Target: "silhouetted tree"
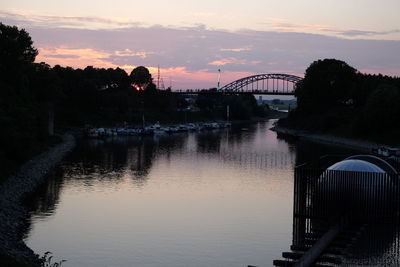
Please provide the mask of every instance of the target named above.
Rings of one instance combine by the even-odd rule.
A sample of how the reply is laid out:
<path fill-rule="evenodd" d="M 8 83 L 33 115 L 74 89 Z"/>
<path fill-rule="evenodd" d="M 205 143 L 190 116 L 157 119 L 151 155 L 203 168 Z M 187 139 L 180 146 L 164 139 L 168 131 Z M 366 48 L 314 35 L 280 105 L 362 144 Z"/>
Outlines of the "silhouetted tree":
<path fill-rule="evenodd" d="M 133 85 L 139 90 L 145 90 L 152 82 L 152 77 L 149 71 L 146 67 L 142 66 L 139 66 L 132 70 L 130 77 Z"/>
<path fill-rule="evenodd" d="M 365 120 L 371 128 L 372 131 L 379 132 L 395 128 L 399 128 L 400 106 L 400 88 L 390 85 L 382 84 L 368 97 L 365 108 Z"/>
<path fill-rule="evenodd" d="M 38 53 L 37 49 L 33 48 L 33 42 L 27 32 L 23 29 L 19 30 L 16 26 L 8 26 L 0 22 L 0 77 L 3 82 L 20 85 L 23 80 L 23 76 L 24 72 L 29 65 L 29 64 L 33 63 Z"/>
<path fill-rule="evenodd" d="M 0 160 L 2 163 L 0 170 L 0 175 L 8 167 L 27 158 L 32 151 L 34 142 L 40 142 L 39 137 L 42 129 L 38 119 L 39 115 L 39 107 L 35 100 L 35 96 L 30 87 L 29 75 L 28 75 L 37 54 L 37 50 L 33 47 L 33 43 L 29 35 L 25 30 L 10 26 L 0 23 L 0 125 L 1 129 L 0 134 Z"/>
<path fill-rule="evenodd" d="M 318 112 L 322 109 L 329 108 L 333 106 L 341 105 L 352 98 L 351 93 L 356 83 L 356 78 L 357 70 L 342 61 L 334 59 L 325 59 L 323 60 L 314 61 L 306 70 L 304 79 L 299 83 L 295 92 L 298 103 L 298 109 L 304 111 L 313 111 Z"/>

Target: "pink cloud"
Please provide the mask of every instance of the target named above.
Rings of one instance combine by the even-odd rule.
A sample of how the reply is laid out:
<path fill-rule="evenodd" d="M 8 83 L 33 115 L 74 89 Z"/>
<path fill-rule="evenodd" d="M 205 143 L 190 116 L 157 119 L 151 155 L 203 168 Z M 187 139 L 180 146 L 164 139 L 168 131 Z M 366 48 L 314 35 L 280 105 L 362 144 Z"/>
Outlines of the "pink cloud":
<path fill-rule="evenodd" d="M 104 59 L 109 57 L 110 53 L 103 51 L 97 50 L 90 48 L 71 48 L 62 46 L 60 47 L 43 47 L 39 48 L 39 54 L 36 59 L 36 62 L 45 62 L 50 65 L 56 65 L 69 66 L 77 68 L 85 68 L 86 66 L 90 66 L 106 68 L 113 68 L 117 66 Z"/>
<path fill-rule="evenodd" d="M 228 57 L 230 58 L 225 58 L 213 61 L 208 63 L 209 65 L 220 66 L 231 64 L 244 65 L 255 65 L 261 63 L 261 61 L 250 61 L 243 59 L 239 59 L 232 57 Z"/>
<path fill-rule="evenodd" d="M 126 48 L 126 49 L 118 51 L 116 51 L 113 53 L 117 56 L 126 57 L 126 56 L 133 57 L 147 58 L 149 55 L 154 54 L 154 52 L 136 51 L 134 51 L 128 48 Z"/>
<path fill-rule="evenodd" d="M 245 47 L 241 48 L 221 48 L 220 51 L 225 52 L 239 52 L 248 51 L 252 50 L 248 47 Z"/>

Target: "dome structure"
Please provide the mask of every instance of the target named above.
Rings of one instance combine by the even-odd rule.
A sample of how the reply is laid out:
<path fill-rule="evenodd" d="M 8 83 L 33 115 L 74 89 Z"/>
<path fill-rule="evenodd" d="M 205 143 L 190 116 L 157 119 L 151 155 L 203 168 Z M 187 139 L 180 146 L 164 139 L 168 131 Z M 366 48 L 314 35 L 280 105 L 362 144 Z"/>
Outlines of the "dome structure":
<path fill-rule="evenodd" d="M 395 192 L 397 172 L 389 163 L 377 157 L 369 155 L 356 155 L 347 158 L 328 167 L 319 177 L 312 194 L 312 199 L 310 207 L 318 211 L 328 212 L 329 214 L 338 215 L 349 212 L 355 216 L 370 216 L 371 218 L 375 216 L 379 217 L 389 210 L 384 208 L 391 206 L 392 194 Z"/>
<path fill-rule="evenodd" d="M 397 172 L 395 168 L 390 164 L 386 161 L 376 156 L 370 155 L 356 155 L 346 158 L 346 160 L 349 159 L 357 159 L 365 161 L 373 164 L 377 166 L 383 170 L 387 173 L 392 174 L 397 174 Z"/>
<path fill-rule="evenodd" d="M 386 173 L 383 169 L 374 164 L 373 163 L 358 159 L 346 159 L 344 160 L 336 163 L 329 167 L 328 166 L 328 170 L 337 171 L 344 171 L 363 172 L 385 173 Z"/>

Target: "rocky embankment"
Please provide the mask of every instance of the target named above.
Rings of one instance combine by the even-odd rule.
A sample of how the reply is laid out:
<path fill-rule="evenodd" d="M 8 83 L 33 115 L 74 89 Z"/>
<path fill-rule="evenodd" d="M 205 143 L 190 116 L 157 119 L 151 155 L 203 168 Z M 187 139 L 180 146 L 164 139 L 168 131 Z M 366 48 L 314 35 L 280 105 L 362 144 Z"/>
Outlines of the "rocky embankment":
<path fill-rule="evenodd" d="M 24 225 L 29 217 L 28 211 L 24 207 L 23 202 L 27 195 L 35 190 L 40 184 L 44 182 L 47 173 L 52 169 L 62 160 L 64 156 L 74 148 L 75 144 L 75 137 L 71 134 L 66 134 L 62 136 L 62 142 L 43 153 L 35 157 L 23 165 L 16 175 L 8 178 L 4 183 L 0 185 L 0 253 L 15 259 L 20 263 L 34 266 L 39 265 L 39 257 L 22 241 Z"/>

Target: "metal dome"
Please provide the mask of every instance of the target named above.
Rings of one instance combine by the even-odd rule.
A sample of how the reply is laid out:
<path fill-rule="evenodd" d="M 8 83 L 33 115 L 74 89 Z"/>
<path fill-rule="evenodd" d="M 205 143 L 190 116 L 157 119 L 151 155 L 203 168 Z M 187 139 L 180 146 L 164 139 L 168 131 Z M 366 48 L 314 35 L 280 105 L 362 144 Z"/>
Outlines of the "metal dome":
<path fill-rule="evenodd" d="M 383 169 L 372 163 L 363 160 L 357 159 L 346 159 L 344 160 L 336 163 L 329 167 L 328 170 L 343 171 L 364 172 L 387 173 L 383 170 Z"/>
<path fill-rule="evenodd" d="M 354 155 L 350 157 L 346 158 L 346 160 L 352 159 L 356 159 L 365 161 L 373 164 L 377 166 L 383 170 L 387 173 L 393 174 L 397 174 L 397 172 L 395 168 L 390 164 L 386 161 L 376 156 L 370 155 L 366 154 L 368 155 Z"/>
<path fill-rule="evenodd" d="M 341 216 L 346 213 L 350 214 L 358 218 L 379 218 L 382 216 L 387 216 L 385 207 L 388 207 L 393 204 L 392 200 L 398 197 L 394 195 L 398 177 L 392 166 L 383 160 L 374 156 L 368 155 L 356 155 L 345 159 L 332 165 L 320 175 L 314 188 L 311 202 L 308 207 L 319 212 L 328 212 L 330 216 Z"/>

